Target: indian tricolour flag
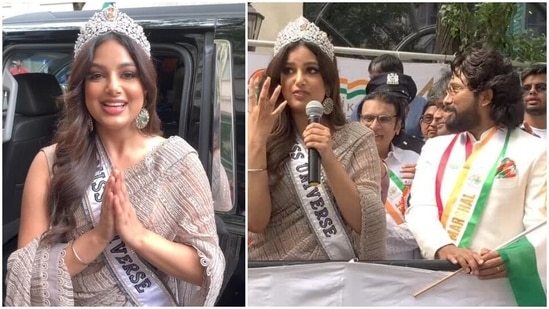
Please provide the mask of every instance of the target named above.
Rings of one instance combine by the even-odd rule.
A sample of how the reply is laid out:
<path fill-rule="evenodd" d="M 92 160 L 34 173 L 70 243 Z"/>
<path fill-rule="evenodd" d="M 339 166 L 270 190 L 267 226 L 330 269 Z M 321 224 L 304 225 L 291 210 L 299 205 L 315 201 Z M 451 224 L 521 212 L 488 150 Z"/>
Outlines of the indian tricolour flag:
<path fill-rule="evenodd" d="M 547 234 L 547 225 L 546 222 L 537 228 L 498 250 L 498 251 L 504 262 L 509 280 L 518 306 L 546 306 L 547 256 L 546 246 Z"/>
<path fill-rule="evenodd" d="M 342 99 L 344 112 L 349 119 L 352 113 L 355 108 L 361 101 L 365 97 L 366 93 L 365 89 L 368 81 L 365 79 L 351 80 L 344 77 L 340 77 L 340 96 Z"/>

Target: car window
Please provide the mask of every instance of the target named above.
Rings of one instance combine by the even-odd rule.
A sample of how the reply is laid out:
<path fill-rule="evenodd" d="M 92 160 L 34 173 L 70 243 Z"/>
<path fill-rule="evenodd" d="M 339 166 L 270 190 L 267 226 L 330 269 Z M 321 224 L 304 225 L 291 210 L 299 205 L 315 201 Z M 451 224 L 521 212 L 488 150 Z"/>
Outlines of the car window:
<path fill-rule="evenodd" d="M 162 53 L 153 55 L 158 78 L 157 85 L 158 90 L 157 99 L 157 112 L 162 122 L 163 135 L 167 137 L 175 135 L 179 135 L 180 127 L 180 117 L 182 105 L 182 97 L 185 75 L 185 63 L 179 54 L 174 51 L 163 51 Z"/>
<path fill-rule="evenodd" d="M 65 89 L 64 85 L 67 81 L 66 75 L 69 70 L 67 69 L 63 72 L 59 73 L 60 70 L 64 68 L 68 68 L 72 60 L 72 50 L 57 50 L 48 48 L 40 49 L 40 50 L 33 48 L 18 48 L 5 55 L 4 70 L 8 71 L 13 75 L 32 73 L 44 73 L 53 74 L 58 80 L 62 88 Z M 5 88 L 3 91 L 3 102 L 2 106 L 3 114 L 3 120 L 5 120 L 5 115 L 9 106 L 8 99 L 9 93 Z"/>

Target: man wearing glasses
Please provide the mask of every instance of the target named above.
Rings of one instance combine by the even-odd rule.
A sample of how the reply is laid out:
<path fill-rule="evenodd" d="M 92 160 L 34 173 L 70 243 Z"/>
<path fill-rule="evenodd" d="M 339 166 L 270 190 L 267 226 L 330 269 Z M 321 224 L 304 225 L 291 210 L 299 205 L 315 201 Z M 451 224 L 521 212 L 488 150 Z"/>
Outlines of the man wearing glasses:
<path fill-rule="evenodd" d="M 525 106 L 524 125 L 525 130 L 545 140 L 546 140 L 546 125 L 547 121 L 546 108 L 546 65 L 536 65 L 525 70 L 522 74 L 522 84 L 523 98 Z"/>
<path fill-rule="evenodd" d="M 437 122 L 434 117 L 437 112 L 438 108 L 434 102 L 428 102 L 425 106 L 422 114 L 420 118 L 420 126 L 424 140 L 437 136 Z"/>
<path fill-rule="evenodd" d="M 358 106 L 359 118 L 361 123 L 371 129 L 374 133 L 378 154 L 387 167 L 389 178 L 388 194 L 385 203 L 387 226 L 387 233 L 386 260 L 407 260 L 421 257 L 419 252 L 417 243 L 404 221 L 404 214 L 408 205 L 409 190 L 415 174 L 415 164 L 420 155 L 412 150 L 402 148 L 395 142 L 400 135 L 404 134 L 404 130 L 407 106 L 416 96 L 417 88 L 411 77 L 400 73 L 388 73 L 378 75 L 369 82 L 366 89 L 367 95 Z"/>
<path fill-rule="evenodd" d="M 445 109 L 449 114 L 445 124 L 450 131 L 460 133 L 437 137 L 427 141 L 419 158 L 411 191 L 410 205 L 405 216 L 406 222 L 414 235 L 425 258 L 447 260 L 462 267 L 466 273 L 482 279 L 515 278 L 522 275 L 516 266 L 527 259 L 536 258 L 527 250 L 518 250 L 512 259 L 497 249 L 508 240 L 546 220 L 546 145 L 519 128 L 523 120 L 524 106 L 521 101 L 520 76 L 513 70 L 511 62 L 495 50 L 469 48 L 455 58 L 451 66 L 452 75 L 444 102 Z"/>

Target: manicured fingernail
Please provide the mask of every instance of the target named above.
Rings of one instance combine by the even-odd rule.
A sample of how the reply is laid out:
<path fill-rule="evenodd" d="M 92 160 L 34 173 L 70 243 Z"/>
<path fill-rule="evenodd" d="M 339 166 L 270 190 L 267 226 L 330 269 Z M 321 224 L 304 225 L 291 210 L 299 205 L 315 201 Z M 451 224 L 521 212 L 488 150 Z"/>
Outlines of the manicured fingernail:
<path fill-rule="evenodd" d="M 476 270 L 473 272 L 473 275 L 478 276 L 479 272 L 480 271 Z"/>
<path fill-rule="evenodd" d="M 481 259 L 480 261 L 479 259 L 479 265 L 482 265 L 484 262 L 485 261 Z"/>

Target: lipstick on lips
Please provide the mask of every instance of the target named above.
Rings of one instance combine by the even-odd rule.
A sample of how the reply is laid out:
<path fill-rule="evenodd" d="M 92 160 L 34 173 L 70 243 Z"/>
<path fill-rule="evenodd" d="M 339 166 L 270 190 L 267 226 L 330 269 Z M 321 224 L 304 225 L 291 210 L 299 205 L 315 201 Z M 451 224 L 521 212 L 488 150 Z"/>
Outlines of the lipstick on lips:
<path fill-rule="evenodd" d="M 126 106 L 127 106 L 127 102 L 123 100 L 117 99 L 111 99 L 113 100 L 109 100 L 101 102 L 102 110 L 108 114 L 115 115 L 119 114 L 124 111 Z"/>

